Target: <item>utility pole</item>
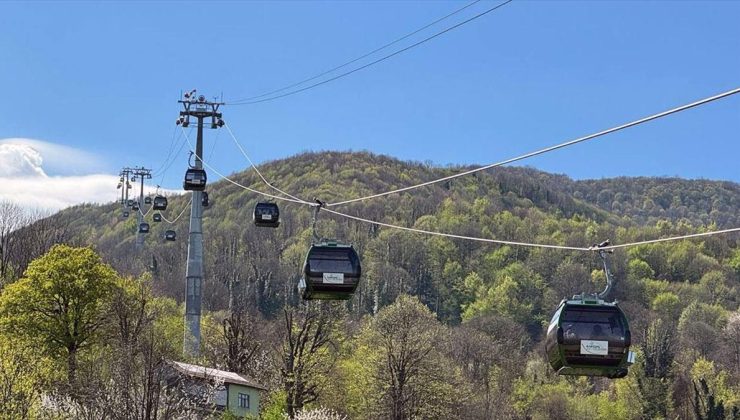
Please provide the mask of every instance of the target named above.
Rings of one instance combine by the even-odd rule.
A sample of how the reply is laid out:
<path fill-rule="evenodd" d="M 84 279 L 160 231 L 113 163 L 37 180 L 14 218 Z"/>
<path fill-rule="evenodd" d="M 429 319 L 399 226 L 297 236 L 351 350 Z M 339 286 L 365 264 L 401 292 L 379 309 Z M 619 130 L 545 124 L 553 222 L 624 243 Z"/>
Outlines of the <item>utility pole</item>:
<path fill-rule="evenodd" d="M 142 250 L 144 243 L 145 233 L 140 232 L 138 228 L 144 221 L 143 211 L 144 201 L 144 179 L 151 179 L 151 169 L 147 169 L 142 166 L 131 169 L 133 176 L 132 181 L 140 180 L 139 210 L 137 212 L 137 236 L 135 244 L 135 248 L 138 250 Z"/>
<path fill-rule="evenodd" d="M 116 188 L 121 189 L 121 204 L 125 207 L 128 200 L 128 190 L 131 189 L 131 185 L 129 181 L 130 176 L 133 170 L 130 168 L 124 167 L 119 174 L 120 177 L 118 187 Z"/>
<path fill-rule="evenodd" d="M 192 202 L 191 206 L 186 277 L 186 299 L 183 349 L 185 356 L 198 357 L 200 353 L 201 334 L 200 329 L 202 296 L 204 272 L 203 257 L 202 206 L 202 191 L 192 191 Z M 197 140 L 195 154 L 194 168 L 203 169 L 203 131 L 204 119 L 210 118 L 210 128 L 215 129 L 224 125 L 221 113 L 217 110 L 224 103 L 210 102 L 202 95 L 195 97 L 195 90 L 184 94 L 184 99 L 178 101 L 184 108 L 175 124 L 189 127 L 191 117 L 197 118 Z"/>

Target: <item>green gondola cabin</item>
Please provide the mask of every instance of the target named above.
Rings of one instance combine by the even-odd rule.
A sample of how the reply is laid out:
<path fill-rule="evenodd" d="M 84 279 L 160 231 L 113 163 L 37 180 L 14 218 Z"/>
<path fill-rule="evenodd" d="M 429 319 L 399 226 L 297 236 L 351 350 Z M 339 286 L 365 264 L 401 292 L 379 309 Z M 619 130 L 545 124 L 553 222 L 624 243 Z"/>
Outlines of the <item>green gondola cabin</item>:
<path fill-rule="evenodd" d="M 359 283 L 361 275 L 361 266 L 359 256 L 352 245 L 339 243 L 331 241 L 311 245 L 304 264 L 303 277 L 299 283 L 299 290 L 304 300 L 346 300 L 352 297 Z"/>
<path fill-rule="evenodd" d="M 565 299 L 561 302 L 548 327 L 545 346 L 548 360 L 555 371 L 561 375 L 594 376 L 621 378 L 627 375 L 629 366 L 634 362 L 634 353 L 630 352 L 631 334 L 626 316 L 616 302 L 610 303 L 591 295 L 578 295 L 569 300 Z"/>

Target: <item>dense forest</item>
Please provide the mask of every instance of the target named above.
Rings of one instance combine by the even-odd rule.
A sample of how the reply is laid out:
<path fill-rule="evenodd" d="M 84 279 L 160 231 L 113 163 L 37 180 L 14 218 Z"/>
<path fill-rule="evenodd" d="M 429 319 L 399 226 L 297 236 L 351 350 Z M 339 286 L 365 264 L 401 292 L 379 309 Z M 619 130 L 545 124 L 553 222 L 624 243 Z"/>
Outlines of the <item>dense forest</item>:
<path fill-rule="evenodd" d="M 740 419 L 740 237 L 737 233 L 618 249 L 609 259 L 617 284 L 610 298 L 617 300 L 629 318 L 637 361 L 625 379 L 558 377 L 544 358 L 544 332 L 560 299 L 605 288 L 600 258 L 592 252 L 499 245 L 406 232 L 320 212 L 316 225 L 317 235 L 353 243 L 362 258 L 363 278 L 353 298 L 346 302 L 301 302 L 296 286 L 312 234 L 312 210 L 305 205 L 281 202 L 281 226 L 273 230 L 252 225 L 252 210 L 261 197 L 223 179 L 208 186 L 211 205 L 204 211 L 205 278 L 202 357 L 193 362 L 248 374 L 266 386 L 260 418 L 443 419 L 571 419 L 576 418 L 621 419 Z M 182 354 L 183 308 L 188 212 L 173 226 L 154 222 L 143 250 L 135 251 L 136 218 L 122 219 L 120 204 L 76 206 L 28 224 L 11 204 L 0 207 L 0 411 L 10 417 L 175 418 L 180 415 L 157 380 L 157 366 L 164 360 L 186 360 Z M 338 207 L 342 212 L 385 223 L 475 237 L 585 247 L 608 239 L 618 244 L 740 226 L 740 185 L 729 182 L 667 178 L 624 178 L 578 181 L 528 168 L 502 167 L 411 191 Z M 307 153 L 262 165 L 259 170 L 275 185 L 299 197 L 333 202 L 419 183 L 468 169 L 402 161 L 365 152 Z M 58 303 L 48 302 L 44 293 L 59 294 L 58 286 L 70 293 L 82 293 L 92 303 L 81 310 L 88 330 L 61 337 L 54 334 L 70 325 Z M 102 279 L 99 285 L 57 286 L 43 274 L 62 270 L 74 260 Z M 237 184 L 264 191 L 269 190 L 252 170 L 229 175 Z M 166 217 L 171 220 L 189 204 L 189 195 L 170 196 Z M 178 241 L 164 241 L 165 229 L 176 229 Z"/>

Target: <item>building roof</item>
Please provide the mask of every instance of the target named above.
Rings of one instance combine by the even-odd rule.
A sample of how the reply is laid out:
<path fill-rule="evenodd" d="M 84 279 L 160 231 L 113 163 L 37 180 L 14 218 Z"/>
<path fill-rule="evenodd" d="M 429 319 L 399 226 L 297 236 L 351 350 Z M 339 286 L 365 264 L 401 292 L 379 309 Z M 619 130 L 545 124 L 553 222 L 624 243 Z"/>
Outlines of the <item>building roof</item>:
<path fill-rule="evenodd" d="M 262 390 L 267 390 L 267 388 L 261 385 L 247 376 L 233 372 L 216 369 L 175 361 L 171 361 L 172 366 L 178 371 L 188 376 L 206 379 L 216 379 L 223 380 L 224 383 L 242 385 Z"/>

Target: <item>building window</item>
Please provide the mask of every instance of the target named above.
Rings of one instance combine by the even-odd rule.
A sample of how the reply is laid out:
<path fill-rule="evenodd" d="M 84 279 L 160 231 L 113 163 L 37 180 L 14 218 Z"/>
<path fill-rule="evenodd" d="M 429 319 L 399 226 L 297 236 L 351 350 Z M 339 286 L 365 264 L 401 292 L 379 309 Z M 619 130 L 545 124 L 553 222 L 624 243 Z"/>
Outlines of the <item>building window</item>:
<path fill-rule="evenodd" d="M 239 393 L 238 396 L 238 406 L 241 408 L 249 408 L 249 394 Z"/>

